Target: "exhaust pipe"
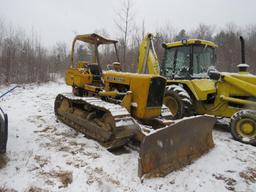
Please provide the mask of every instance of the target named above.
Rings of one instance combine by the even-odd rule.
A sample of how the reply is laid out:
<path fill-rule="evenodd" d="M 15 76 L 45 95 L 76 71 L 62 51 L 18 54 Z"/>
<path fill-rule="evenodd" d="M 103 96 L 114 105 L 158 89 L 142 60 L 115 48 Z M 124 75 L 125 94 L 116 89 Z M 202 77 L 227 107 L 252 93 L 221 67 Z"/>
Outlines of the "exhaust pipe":
<path fill-rule="evenodd" d="M 245 64 L 243 63 L 245 63 L 245 46 L 244 39 L 241 35 L 240 37 L 241 47 L 241 63 Z"/>
<path fill-rule="evenodd" d="M 249 65 L 245 63 L 245 44 L 244 39 L 241 35 L 240 37 L 241 47 L 241 64 L 237 65 L 239 72 L 240 73 L 248 73 L 248 69 Z"/>

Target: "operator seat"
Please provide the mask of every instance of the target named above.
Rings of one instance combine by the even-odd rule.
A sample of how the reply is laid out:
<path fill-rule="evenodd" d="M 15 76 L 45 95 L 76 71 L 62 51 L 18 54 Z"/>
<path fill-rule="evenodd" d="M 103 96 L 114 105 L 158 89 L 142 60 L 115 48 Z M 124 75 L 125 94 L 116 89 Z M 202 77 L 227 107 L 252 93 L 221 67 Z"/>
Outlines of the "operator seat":
<path fill-rule="evenodd" d="M 99 67 L 99 65 L 91 63 L 92 64 L 87 64 L 87 66 L 90 72 L 93 76 L 93 81 L 100 81 L 101 79 L 101 75 Z"/>

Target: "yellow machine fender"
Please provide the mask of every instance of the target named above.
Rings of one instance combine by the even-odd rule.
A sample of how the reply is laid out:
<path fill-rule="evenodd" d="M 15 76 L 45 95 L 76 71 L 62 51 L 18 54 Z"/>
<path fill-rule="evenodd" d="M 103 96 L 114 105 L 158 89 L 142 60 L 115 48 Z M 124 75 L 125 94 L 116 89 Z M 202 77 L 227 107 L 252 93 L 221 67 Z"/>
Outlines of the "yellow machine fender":
<path fill-rule="evenodd" d="M 197 116 L 178 121 L 174 124 L 164 128 L 160 129 L 145 137 L 141 144 L 139 155 L 139 176 L 150 177 L 160 176 L 164 176 L 169 173 L 180 168 L 192 163 L 192 161 L 198 158 L 203 154 L 210 150 L 214 145 L 212 137 L 212 129 L 216 121 L 215 117 L 205 116 Z"/>

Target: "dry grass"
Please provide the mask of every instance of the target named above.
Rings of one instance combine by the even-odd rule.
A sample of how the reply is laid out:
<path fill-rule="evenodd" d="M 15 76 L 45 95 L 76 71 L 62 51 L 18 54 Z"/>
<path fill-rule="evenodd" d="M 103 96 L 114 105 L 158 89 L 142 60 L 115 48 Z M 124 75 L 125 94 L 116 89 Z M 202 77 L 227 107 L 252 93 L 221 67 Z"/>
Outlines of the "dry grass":
<path fill-rule="evenodd" d="M 244 179 L 245 180 L 247 184 L 252 183 L 256 183 L 256 168 L 246 168 L 248 169 L 239 173 L 240 177 Z"/>
<path fill-rule="evenodd" d="M 31 187 L 27 190 L 24 192 L 49 192 L 49 191 L 41 188 L 32 186 L 33 187 Z"/>
<path fill-rule="evenodd" d="M 73 176 L 72 172 L 66 171 L 58 171 L 60 172 L 55 172 L 55 176 L 59 178 L 64 187 L 67 187 L 69 183 L 70 184 L 71 184 L 73 180 Z"/>
<path fill-rule="evenodd" d="M 17 191 L 13 189 L 7 188 L 4 186 L 0 186 L 0 192 L 17 192 Z"/>
<path fill-rule="evenodd" d="M 221 174 L 213 174 L 212 176 L 214 177 L 218 180 L 222 180 L 224 181 L 226 185 L 225 188 L 231 191 L 235 191 L 235 186 L 237 182 L 235 179 L 228 177 L 225 176 Z"/>
<path fill-rule="evenodd" d="M 49 160 L 48 159 L 43 157 L 39 155 L 35 155 L 34 158 L 41 168 L 48 164 L 49 162 Z"/>
<path fill-rule="evenodd" d="M 73 182 L 73 173 L 69 171 L 61 171 L 63 170 L 58 171 L 52 170 L 54 171 L 46 172 L 42 172 L 39 174 L 49 176 L 51 177 L 58 178 L 62 184 L 61 188 L 62 187 L 66 187 Z"/>

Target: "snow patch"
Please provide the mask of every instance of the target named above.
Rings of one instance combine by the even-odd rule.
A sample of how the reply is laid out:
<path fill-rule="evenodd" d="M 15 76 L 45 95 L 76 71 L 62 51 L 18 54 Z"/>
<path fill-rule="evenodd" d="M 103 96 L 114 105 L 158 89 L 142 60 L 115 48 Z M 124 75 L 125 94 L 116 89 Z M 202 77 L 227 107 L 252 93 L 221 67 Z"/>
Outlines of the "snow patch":
<path fill-rule="evenodd" d="M 20 191 L 27 191 L 31 188 L 36 189 L 36 188 L 51 191 L 74 191 L 78 192 L 83 191 L 135 191 L 162 192 L 167 191 L 184 192 L 182 191 L 193 192 L 210 192 L 221 191 L 228 192 L 231 188 L 235 191 L 246 191 L 251 192 L 256 191 L 256 182 L 246 182 L 247 176 L 241 173 L 246 173 L 251 169 L 255 170 L 256 154 L 256 148 L 233 140 L 229 132 L 214 130 L 213 135 L 215 146 L 210 152 L 182 169 L 171 173 L 163 178 L 144 179 L 143 182 L 137 177 L 138 163 L 138 159 L 139 155 L 137 151 L 129 150 L 118 155 L 110 152 L 103 147 L 97 142 L 88 138 L 56 120 L 53 107 L 55 98 L 58 93 L 71 92 L 71 88 L 62 83 L 50 83 L 25 85 L 16 89 L 12 93 L 7 95 L 4 100 L 1 100 L 1 106 L 9 117 L 9 135 L 6 154 L 8 161 L 4 168 L 0 169 L 0 189 L 3 187 Z M 141 127 L 147 129 L 146 125 Z"/>
<path fill-rule="evenodd" d="M 127 119 L 129 120 L 121 120 L 117 122 L 116 123 L 116 127 L 127 126 L 133 125 L 136 123 L 131 119 Z"/>
<path fill-rule="evenodd" d="M 157 140 L 157 145 L 161 148 L 163 148 L 163 142 L 161 140 Z"/>

